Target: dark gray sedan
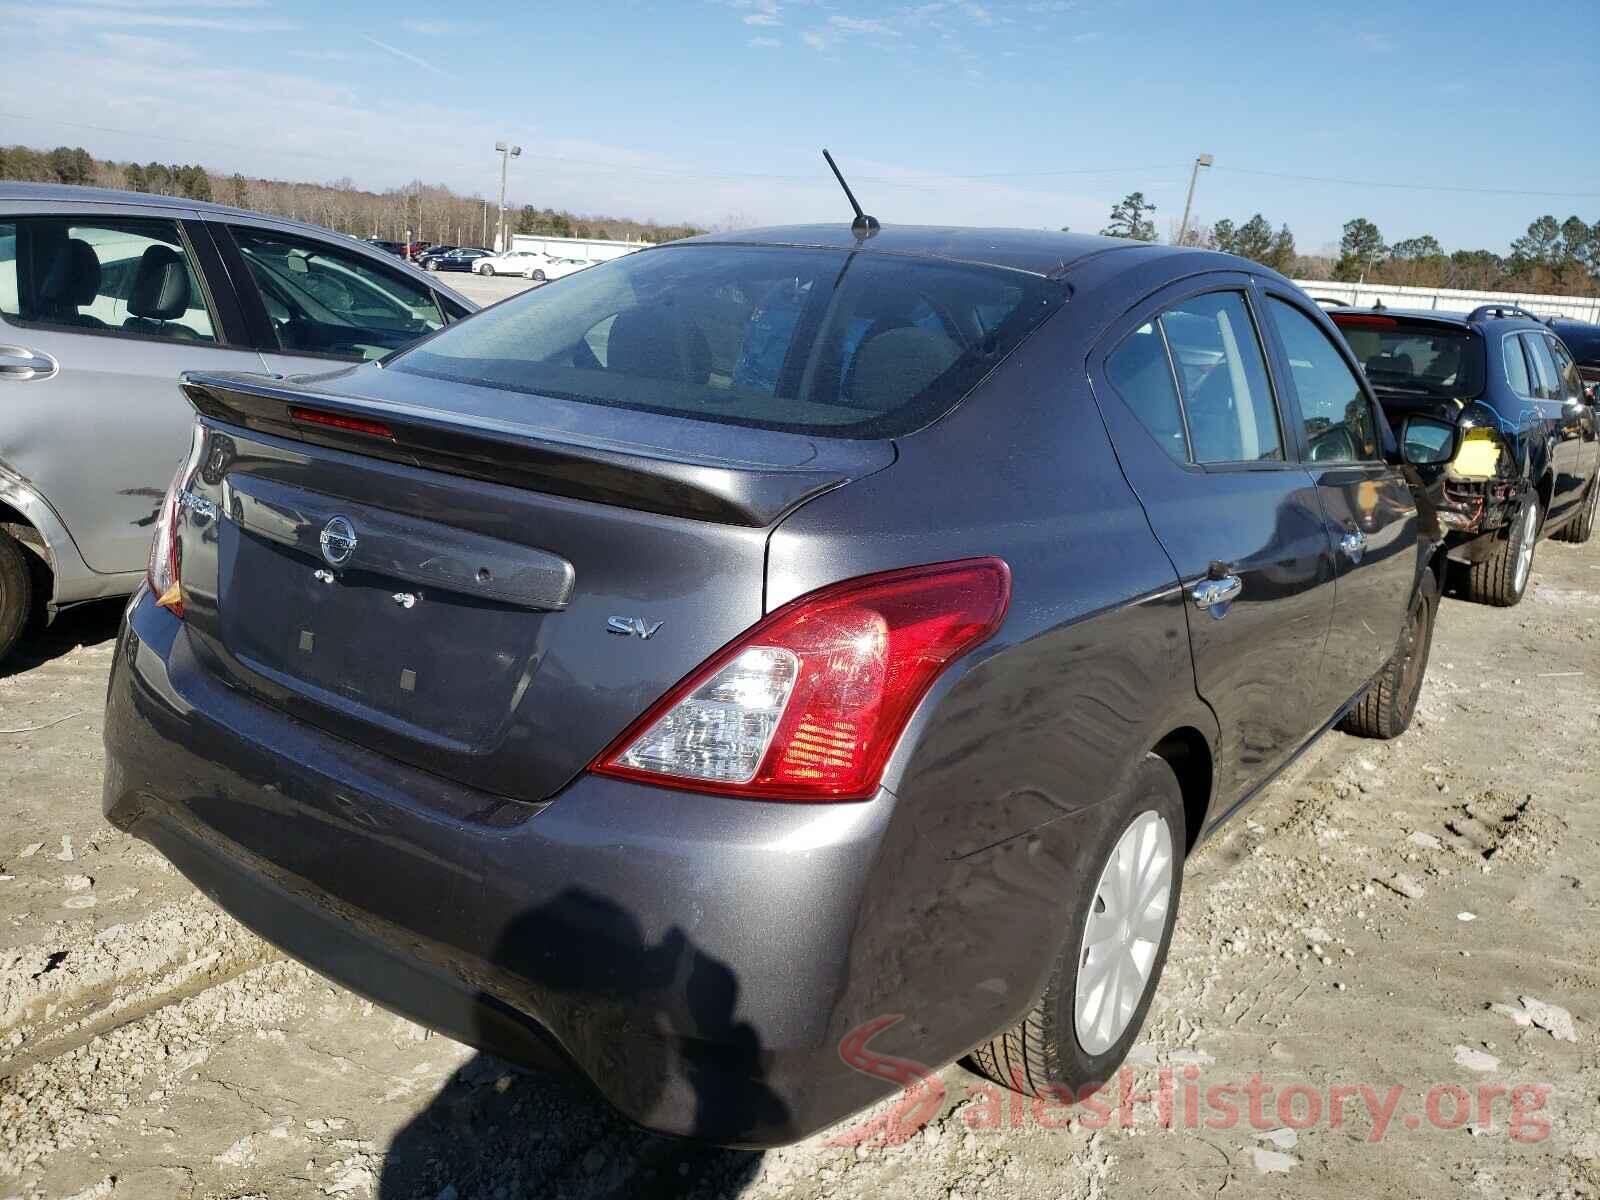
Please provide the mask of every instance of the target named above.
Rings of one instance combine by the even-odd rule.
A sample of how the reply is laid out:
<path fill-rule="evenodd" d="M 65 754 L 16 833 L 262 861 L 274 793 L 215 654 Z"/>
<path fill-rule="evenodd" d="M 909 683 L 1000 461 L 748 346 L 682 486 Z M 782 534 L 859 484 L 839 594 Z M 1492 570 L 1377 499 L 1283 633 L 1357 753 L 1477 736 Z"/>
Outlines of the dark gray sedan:
<path fill-rule="evenodd" d="M 1324 731 L 1389 737 L 1406 729 L 1425 670 L 1438 594 L 1437 522 L 1420 515 L 1405 465 L 1453 456 L 1454 427 L 1418 417 L 1395 440 L 1345 344 L 1316 305 L 1279 275 L 1226 255 L 1089 237 L 1007 231 L 817 226 L 691 240 L 612 261 L 503 303 L 380 362 L 306 380 L 191 374 L 184 387 L 198 414 L 191 451 L 162 508 L 147 585 L 129 607 L 109 691 L 106 810 L 239 918 L 299 958 L 398 1012 L 511 1060 L 572 1068 L 645 1127 L 732 1144 L 777 1144 L 817 1130 L 959 1055 L 1011 1087 L 1093 1089 L 1112 1073 L 1137 1035 L 1167 953 L 1188 851 Z"/>

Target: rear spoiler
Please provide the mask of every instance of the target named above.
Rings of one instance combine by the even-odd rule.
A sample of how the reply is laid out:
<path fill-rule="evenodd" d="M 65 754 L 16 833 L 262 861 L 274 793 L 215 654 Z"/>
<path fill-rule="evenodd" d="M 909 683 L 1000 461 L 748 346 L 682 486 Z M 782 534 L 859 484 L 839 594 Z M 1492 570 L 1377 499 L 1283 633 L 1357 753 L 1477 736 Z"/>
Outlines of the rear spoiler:
<path fill-rule="evenodd" d="M 770 526 L 806 500 L 893 462 L 894 450 L 880 443 L 828 440 L 828 452 L 799 467 L 771 467 L 635 447 L 626 448 L 541 436 L 537 430 L 437 411 L 331 394 L 262 377 L 188 372 L 180 378 L 183 392 L 201 418 L 255 432 L 452 475 L 666 515 L 759 528 Z"/>

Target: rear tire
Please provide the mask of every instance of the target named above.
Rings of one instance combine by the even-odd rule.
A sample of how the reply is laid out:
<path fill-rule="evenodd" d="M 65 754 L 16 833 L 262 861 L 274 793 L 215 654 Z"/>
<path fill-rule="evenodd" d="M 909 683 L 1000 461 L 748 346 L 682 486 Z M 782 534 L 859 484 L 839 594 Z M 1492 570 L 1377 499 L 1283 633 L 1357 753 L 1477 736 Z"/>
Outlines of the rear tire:
<path fill-rule="evenodd" d="M 1584 544 L 1590 539 L 1596 522 L 1597 508 L 1600 508 L 1600 473 L 1590 481 L 1580 507 L 1579 514 L 1552 537 L 1572 544 Z"/>
<path fill-rule="evenodd" d="M 1467 577 L 1466 597 L 1473 602 L 1502 607 L 1516 606 L 1525 594 L 1542 519 L 1541 507 L 1536 497 L 1529 495 L 1513 520 L 1506 539 L 1487 557 L 1470 565 Z"/>
<path fill-rule="evenodd" d="M 963 1064 L 1001 1086 L 1036 1095 L 1065 1087 L 1074 1101 L 1102 1086 L 1122 1063 L 1140 1031 L 1161 974 L 1172 937 L 1182 882 L 1183 850 L 1187 846 L 1183 798 L 1177 778 L 1167 762 L 1153 753 L 1145 755 L 1124 794 L 1107 802 L 1126 817 L 1094 835 L 1094 852 L 1084 860 L 1095 865 L 1067 883 L 1072 893 L 1063 944 L 1041 997 L 1018 1025 L 972 1051 Z M 1153 887 L 1147 903 L 1122 904 L 1118 900 L 1118 871 L 1117 862 L 1134 864 L 1134 895 Z M 1100 938 L 1124 912 L 1135 927 L 1160 935 L 1122 945 L 1115 936 Z M 1163 854 L 1167 877 L 1164 891 L 1158 887 Z M 1096 974 L 1088 962 L 1093 955 L 1104 967 Z M 1080 975 L 1085 981 L 1086 996 L 1078 997 Z M 1141 853 L 1147 847 L 1155 852 L 1147 864 Z M 1096 924 L 1094 938 L 1087 937 L 1092 919 Z"/>
<path fill-rule="evenodd" d="M 19 544 L 8 535 L 0 533 L 0 662 L 5 659 L 28 624 L 33 607 L 33 590 L 32 579 L 25 553 Z"/>
<path fill-rule="evenodd" d="M 1412 720 L 1428 664 L 1439 599 L 1437 582 L 1431 570 L 1424 575 L 1413 600 L 1399 646 L 1381 673 L 1358 702 L 1341 720 L 1338 728 L 1354 736 L 1388 740 L 1405 732 Z"/>

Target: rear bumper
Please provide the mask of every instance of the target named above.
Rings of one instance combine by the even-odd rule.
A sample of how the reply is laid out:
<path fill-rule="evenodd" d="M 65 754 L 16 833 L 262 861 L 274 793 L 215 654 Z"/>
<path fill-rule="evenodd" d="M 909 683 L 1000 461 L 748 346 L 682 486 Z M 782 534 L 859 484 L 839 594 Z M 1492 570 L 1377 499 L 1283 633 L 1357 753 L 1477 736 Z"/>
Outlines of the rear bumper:
<path fill-rule="evenodd" d="M 871 1018 L 908 1013 L 910 1020 L 876 1038 L 874 1049 L 937 1065 L 955 1057 L 1025 1010 L 1052 952 L 1048 921 L 1018 937 L 1015 900 L 1043 917 L 1041 867 L 1060 862 L 1020 843 L 952 861 L 896 815 L 898 800 L 886 791 L 864 804 L 804 806 L 709 798 L 583 775 L 546 807 L 509 807 L 331 737 L 225 688 L 196 664 L 181 625 L 142 591 L 130 606 L 117 649 L 107 706 L 105 812 L 113 823 L 152 844 L 220 905 L 293 956 L 383 1005 L 468 1043 L 527 1064 L 574 1067 L 626 1116 L 649 1129 L 735 1145 L 775 1145 L 810 1134 L 888 1093 L 892 1085 L 843 1063 L 842 1037 Z M 1072 822 L 1058 822 L 1050 843 L 1070 844 Z"/>

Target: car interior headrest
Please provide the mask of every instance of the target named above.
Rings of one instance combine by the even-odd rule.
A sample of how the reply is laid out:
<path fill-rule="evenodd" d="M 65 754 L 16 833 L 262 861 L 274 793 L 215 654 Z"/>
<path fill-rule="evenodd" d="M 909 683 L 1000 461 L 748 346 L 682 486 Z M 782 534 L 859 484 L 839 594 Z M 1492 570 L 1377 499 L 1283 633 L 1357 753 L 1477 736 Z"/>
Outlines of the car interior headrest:
<path fill-rule="evenodd" d="M 128 300 L 128 312 L 134 316 L 160 321 L 172 320 L 183 315 L 189 309 L 191 293 L 188 270 L 182 256 L 171 247 L 157 244 L 147 248 L 140 260 Z"/>

